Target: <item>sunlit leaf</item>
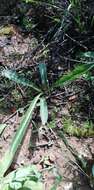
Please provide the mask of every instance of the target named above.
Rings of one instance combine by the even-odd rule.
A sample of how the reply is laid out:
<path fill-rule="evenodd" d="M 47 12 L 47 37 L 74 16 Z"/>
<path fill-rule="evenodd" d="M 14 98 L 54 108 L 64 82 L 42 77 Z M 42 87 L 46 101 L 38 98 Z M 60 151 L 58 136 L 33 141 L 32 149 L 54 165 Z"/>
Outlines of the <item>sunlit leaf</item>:
<path fill-rule="evenodd" d="M 43 185 L 41 182 L 36 182 L 29 180 L 27 180 L 24 185 L 24 187 L 25 187 L 31 190 L 44 190 Z"/>
<path fill-rule="evenodd" d="M 22 188 L 22 183 L 21 182 L 13 181 L 15 182 L 11 182 L 9 187 L 13 189 L 14 190 L 14 189 L 18 190 L 18 189 Z"/>
<path fill-rule="evenodd" d="M 24 181 L 27 176 L 30 176 L 30 179 L 32 179 L 36 181 L 37 180 L 40 178 L 40 174 L 37 170 L 36 166 L 34 165 L 30 165 L 30 166 L 18 168 L 18 169 L 15 174 L 15 179 L 17 182 L 19 178 L 19 181 Z"/>
<path fill-rule="evenodd" d="M 40 100 L 40 114 L 42 123 L 44 126 L 47 122 L 48 118 L 48 111 L 46 99 L 43 97 L 41 97 Z"/>
<path fill-rule="evenodd" d="M 25 166 L 21 167 L 16 170 L 13 170 L 15 171 L 9 173 L 7 176 L 2 178 L 0 182 L 0 190 L 11 190 L 11 188 L 14 189 L 18 190 L 19 188 L 20 190 L 23 189 L 21 190 L 28 188 L 27 186 L 26 188 L 26 181 L 28 185 L 31 184 L 33 180 L 35 185 L 36 184 L 40 186 L 43 186 L 41 182 L 40 183 L 41 177 L 41 173 L 39 172 L 38 171 L 36 166 L 34 165 L 28 165 L 30 166 Z M 27 180 L 28 181 L 31 183 L 28 184 Z M 23 187 L 24 185 L 25 183 L 25 187 Z"/>
<path fill-rule="evenodd" d="M 11 190 L 11 187 L 10 189 L 9 184 L 3 184 L 3 186 L 0 186 L 0 190 Z"/>
<path fill-rule="evenodd" d="M 20 144 L 21 143 L 24 136 L 26 132 L 28 126 L 32 117 L 32 114 L 38 100 L 41 94 L 40 94 L 36 96 L 30 105 L 27 111 L 23 117 L 19 127 L 13 139 L 10 147 L 6 152 L 3 159 L 1 160 L 0 165 L 0 177 L 4 177 L 3 176 L 11 164 L 15 155 L 16 152 Z"/>

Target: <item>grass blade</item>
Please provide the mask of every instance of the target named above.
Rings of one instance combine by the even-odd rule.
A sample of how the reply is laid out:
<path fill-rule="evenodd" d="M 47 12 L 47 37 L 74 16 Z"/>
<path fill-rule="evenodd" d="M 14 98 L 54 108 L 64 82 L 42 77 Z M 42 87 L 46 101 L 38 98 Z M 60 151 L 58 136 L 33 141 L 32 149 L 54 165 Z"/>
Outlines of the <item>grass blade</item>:
<path fill-rule="evenodd" d="M 40 114 L 42 123 L 44 126 L 47 122 L 48 118 L 48 111 L 46 99 L 43 97 L 41 97 L 40 102 Z"/>
<path fill-rule="evenodd" d="M 88 64 L 87 65 L 85 64 L 86 65 L 81 65 L 77 66 L 74 70 L 63 76 L 59 78 L 53 86 L 55 87 L 59 87 L 64 85 L 68 82 L 71 82 L 78 78 L 83 74 L 89 71 L 93 66 Z"/>
<path fill-rule="evenodd" d="M 11 145 L 9 149 L 5 154 L 3 159 L 1 160 L 0 165 L 0 177 L 4 177 L 3 176 L 11 164 L 16 152 L 18 147 L 22 141 L 22 140 L 24 136 L 30 121 L 32 117 L 32 113 L 40 96 L 42 94 L 40 94 L 36 96 L 30 105 L 26 113 L 23 117 L 18 130 L 17 131 L 12 141 Z"/>
<path fill-rule="evenodd" d="M 35 90 L 39 92 L 41 92 L 41 90 L 32 82 L 21 76 L 18 75 L 20 74 L 18 74 L 14 71 L 7 69 L 3 69 L 1 73 L 1 75 L 9 79 L 10 80 L 11 80 L 19 84 L 21 84 L 25 86 L 28 86 Z"/>

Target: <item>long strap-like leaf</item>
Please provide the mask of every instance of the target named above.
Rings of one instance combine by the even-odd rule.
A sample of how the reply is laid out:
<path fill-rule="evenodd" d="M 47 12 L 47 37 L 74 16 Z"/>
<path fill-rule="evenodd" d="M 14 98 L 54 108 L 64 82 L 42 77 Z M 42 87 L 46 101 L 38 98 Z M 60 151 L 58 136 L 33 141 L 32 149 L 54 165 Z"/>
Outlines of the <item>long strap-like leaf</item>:
<path fill-rule="evenodd" d="M 39 69 L 41 80 L 43 86 L 46 87 L 48 86 L 47 73 L 47 68 L 45 63 L 40 63 L 39 65 Z"/>
<path fill-rule="evenodd" d="M 77 66 L 74 70 L 65 75 L 61 76 L 55 83 L 53 86 L 54 87 L 59 87 L 63 86 L 67 83 L 71 82 L 78 78 L 82 75 L 87 72 L 94 67 L 94 65 L 90 64 L 85 64 Z"/>
<path fill-rule="evenodd" d="M 11 80 L 19 84 L 21 84 L 25 86 L 29 86 L 30 87 L 38 92 L 41 92 L 41 90 L 32 82 L 26 79 L 25 77 L 19 76 L 20 75 L 16 73 L 16 72 L 9 69 L 3 69 L 1 73 L 1 75 L 9 79 L 10 80 Z"/>
<path fill-rule="evenodd" d="M 43 97 L 41 97 L 40 100 L 40 113 L 42 124 L 43 125 L 45 125 L 47 123 L 48 117 L 48 109 L 46 99 Z"/>
<path fill-rule="evenodd" d="M 25 115 L 23 117 L 18 130 L 17 131 L 13 139 L 10 147 L 9 150 L 8 149 L 0 163 L 0 177 L 4 177 L 3 176 L 11 164 L 13 160 L 14 157 L 19 145 L 20 145 L 25 134 L 30 121 L 32 117 L 32 113 L 40 96 L 42 95 L 40 94 L 36 96 L 30 105 L 30 106 L 27 111 Z"/>

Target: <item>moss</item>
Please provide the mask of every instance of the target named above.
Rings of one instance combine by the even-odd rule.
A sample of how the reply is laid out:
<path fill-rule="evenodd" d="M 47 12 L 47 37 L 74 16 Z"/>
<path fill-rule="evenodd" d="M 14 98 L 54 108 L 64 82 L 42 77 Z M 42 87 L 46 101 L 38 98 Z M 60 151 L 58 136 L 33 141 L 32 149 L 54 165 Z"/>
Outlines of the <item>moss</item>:
<path fill-rule="evenodd" d="M 83 137 L 94 136 L 94 128 L 93 123 L 88 122 L 90 121 L 83 122 L 83 123 L 82 127 L 79 122 L 79 127 L 75 124 L 77 123 L 74 123 L 70 117 L 63 117 L 62 119 L 63 127 L 63 131 L 68 134 L 71 135 L 73 135 L 79 137 Z"/>

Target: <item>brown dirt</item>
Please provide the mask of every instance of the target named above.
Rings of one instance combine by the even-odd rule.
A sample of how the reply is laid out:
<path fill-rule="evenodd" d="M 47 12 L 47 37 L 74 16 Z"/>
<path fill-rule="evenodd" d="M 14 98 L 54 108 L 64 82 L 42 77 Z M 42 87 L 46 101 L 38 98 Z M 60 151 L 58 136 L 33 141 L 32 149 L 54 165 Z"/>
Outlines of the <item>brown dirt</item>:
<path fill-rule="evenodd" d="M 72 154 L 71 153 L 66 147 L 62 140 L 52 131 L 48 130 L 48 134 L 46 133 L 40 135 L 40 140 L 36 134 L 35 135 L 34 137 L 32 129 L 32 124 L 30 124 L 26 134 L 23 142 L 16 154 L 12 164 L 10 170 L 14 170 L 23 165 L 34 164 L 35 164 L 40 172 L 41 170 L 43 174 L 43 178 L 45 186 L 45 190 L 50 190 L 53 185 L 55 182 L 55 178 L 57 174 L 61 175 L 62 177 L 62 181 L 59 185 L 57 189 L 58 190 L 77 189 L 82 190 L 88 190 L 91 188 L 86 183 L 87 179 L 78 169 L 78 167 L 71 163 L 71 160 L 74 164 L 76 161 Z M 8 120 L 7 122 L 8 126 L 5 130 L 0 139 L 0 159 L 1 159 L 8 148 L 14 135 L 16 130 L 18 127 L 19 119 L 17 115 L 15 115 L 15 116 Z M 86 158 L 91 159 L 91 155 L 89 150 L 87 145 L 91 146 L 92 152 L 93 155 L 94 153 L 94 138 L 80 139 L 79 139 L 75 137 L 67 137 L 67 139 L 70 145 L 76 149 L 78 153 L 85 156 Z M 9 116 L 6 116 L 7 120 Z M 2 122 L 5 120 L 5 116 Z M 52 168 L 51 170 L 48 168 Z M 34 138 L 33 140 L 32 135 Z"/>

